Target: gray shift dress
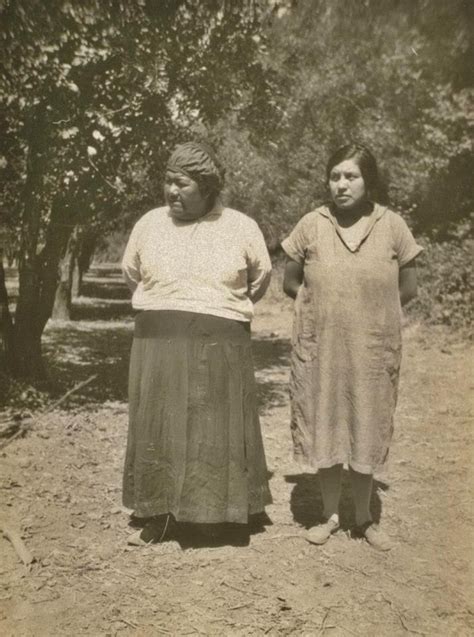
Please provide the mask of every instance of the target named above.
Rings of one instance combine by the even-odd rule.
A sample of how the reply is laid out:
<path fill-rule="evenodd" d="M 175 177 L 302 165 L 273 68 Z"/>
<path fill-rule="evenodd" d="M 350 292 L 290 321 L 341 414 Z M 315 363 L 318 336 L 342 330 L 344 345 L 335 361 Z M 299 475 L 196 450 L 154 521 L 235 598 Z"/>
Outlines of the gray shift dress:
<path fill-rule="evenodd" d="M 289 257 L 304 266 L 304 279 L 296 298 L 292 345 L 290 391 L 291 403 L 291 426 L 296 459 L 313 469 L 326 468 L 341 463 L 350 465 L 354 470 L 369 474 L 386 459 L 392 434 L 401 356 L 401 311 L 398 286 L 399 270 L 422 252 L 401 216 L 375 203 L 359 245 L 349 247 L 345 242 L 336 220 L 329 207 L 322 207 L 302 217 L 282 246 Z"/>

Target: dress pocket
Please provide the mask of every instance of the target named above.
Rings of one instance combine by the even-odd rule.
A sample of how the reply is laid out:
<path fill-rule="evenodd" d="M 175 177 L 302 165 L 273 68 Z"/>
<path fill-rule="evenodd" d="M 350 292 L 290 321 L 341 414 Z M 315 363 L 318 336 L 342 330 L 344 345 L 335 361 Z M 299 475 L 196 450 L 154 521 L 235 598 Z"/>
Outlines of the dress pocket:
<path fill-rule="evenodd" d="M 317 357 L 317 341 L 316 334 L 312 332 L 303 332 L 301 333 L 295 333 L 292 340 L 293 351 L 298 359 L 304 362 L 311 362 Z"/>
<path fill-rule="evenodd" d="M 304 362 L 312 361 L 316 357 L 317 349 L 317 335 L 315 315 L 311 299 L 308 295 L 306 289 L 300 288 L 295 304 L 295 311 L 292 335 L 292 345 L 293 351 L 297 358 Z"/>
<path fill-rule="evenodd" d="M 401 356 L 402 352 L 401 341 L 395 341 L 395 340 L 385 344 L 384 357 L 385 368 L 388 373 L 393 384 L 396 385 L 398 382 L 399 373 L 401 361 Z"/>

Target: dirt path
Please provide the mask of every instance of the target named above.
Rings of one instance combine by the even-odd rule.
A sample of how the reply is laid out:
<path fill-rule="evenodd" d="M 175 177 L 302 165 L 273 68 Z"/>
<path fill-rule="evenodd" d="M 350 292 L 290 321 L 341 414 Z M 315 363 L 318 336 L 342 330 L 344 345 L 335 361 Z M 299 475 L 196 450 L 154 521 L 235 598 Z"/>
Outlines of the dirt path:
<path fill-rule="evenodd" d="M 127 421 L 125 395 L 125 379 L 131 320 L 117 322 L 80 321 L 49 329 L 46 342 L 55 350 L 57 372 L 78 380 L 98 371 L 101 380 L 66 410 L 54 412 L 25 438 L 11 443 L 0 455 L 0 517 L 21 529 L 24 540 L 39 560 L 27 574 L 7 540 L 0 538 L 0 634 L 7 636 L 36 636 L 275 635 L 362 635 L 377 636 L 420 635 L 467 636 L 474 633 L 472 562 L 473 512 L 469 486 L 473 447 L 467 395 L 472 381 L 469 347 L 439 330 L 411 326 L 405 330 L 405 352 L 396 431 L 389 464 L 378 478 L 372 506 L 397 545 L 389 554 L 378 554 L 362 541 L 350 539 L 348 529 L 354 519 L 346 483 L 343 501 L 343 528 L 323 548 L 310 547 L 302 538 L 303 529 L 317 520 L 321 505 L 315 477 L 300 474 L 291 461 L 287 393 L 290 313 L 288 305 L 268 301 L 262 306 L 254 326 L 257 375 L 260 384 L 263 426 L 274 504 L 267 510 L 273 524 L 250 538 L 248 545 L 231 538 L 226 546 L 183 546 L 174 541 L 145 548 L 127 547 L 128 516 L 120 504 L 120 485 Z"/>

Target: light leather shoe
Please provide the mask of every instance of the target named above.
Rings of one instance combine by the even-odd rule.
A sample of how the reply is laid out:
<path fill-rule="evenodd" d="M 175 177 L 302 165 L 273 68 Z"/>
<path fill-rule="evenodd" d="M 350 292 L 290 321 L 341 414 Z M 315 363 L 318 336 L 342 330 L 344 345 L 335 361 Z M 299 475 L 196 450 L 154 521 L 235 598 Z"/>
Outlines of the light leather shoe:
<path fill-rule="evenodd" d="M 127 537 L 127 544 L 133 546 L 146 546 L 153 543 L 153 539 L 147 542 L 142 537 L 142 531 L 140 531 L 140 530 L 133 533 Z"/>
<path fill-rule="evenodd" d="M 385 532 L 376 524 L 372 522 L 367 522 L 367 523 L 356 529 L 358 535 L 365 538 L 368 543 L 375 549 L 381 551 L 390 551 L 393 547 L 393 543 Z"/>
<path fill-rule="evenodd" d="M 319 525 L 308 530 L 305 535 L 305 539 L 312 544 L 321 545 L 327 542 L 331 536 L 333 534 L 340 528 L 340 524 L 332 519 L 330 519 L 325 522 Z"/>

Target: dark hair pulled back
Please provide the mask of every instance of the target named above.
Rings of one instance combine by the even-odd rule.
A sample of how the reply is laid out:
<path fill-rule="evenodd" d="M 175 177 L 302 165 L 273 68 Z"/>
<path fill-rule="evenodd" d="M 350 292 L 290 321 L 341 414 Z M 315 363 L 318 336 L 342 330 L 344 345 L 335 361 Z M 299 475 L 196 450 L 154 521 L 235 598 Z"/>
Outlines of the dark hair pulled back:
<path fill-rule="evenodd" d="M 372 153 L 365 145 L 357 143 L 350 143 L 342 146 L 335 151 L 330 157 L 326 166 L 326 173 L 327 183 L 329 183 L 331 171 L 335 166 L 348 159 L 353 159 L 359 167 L 365 184 L 369 198 L 380 198 L 381 192 L 381 186 L 376 159 Z"/>

